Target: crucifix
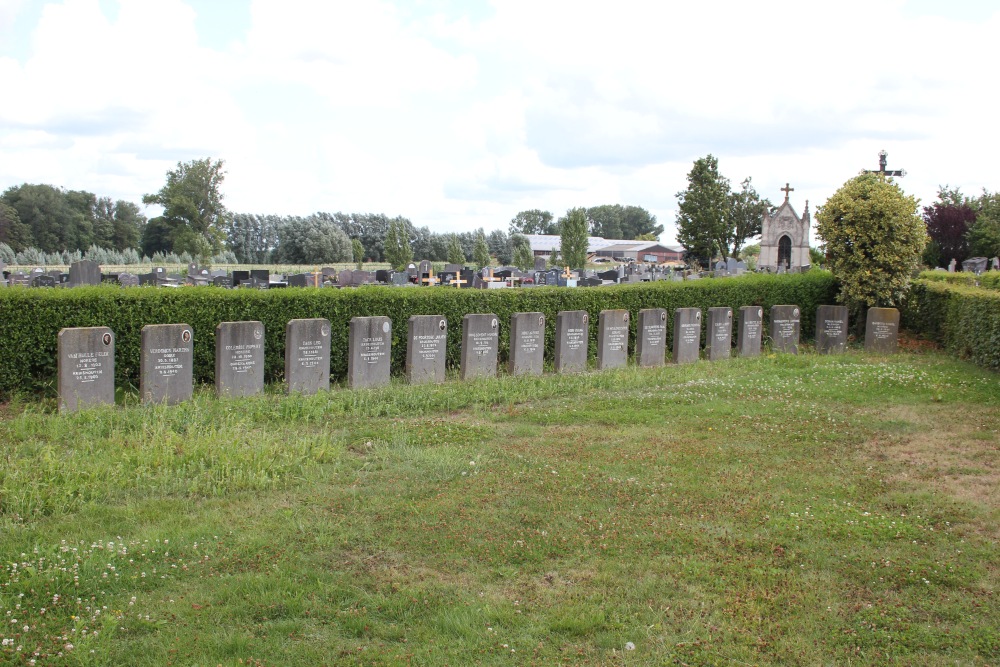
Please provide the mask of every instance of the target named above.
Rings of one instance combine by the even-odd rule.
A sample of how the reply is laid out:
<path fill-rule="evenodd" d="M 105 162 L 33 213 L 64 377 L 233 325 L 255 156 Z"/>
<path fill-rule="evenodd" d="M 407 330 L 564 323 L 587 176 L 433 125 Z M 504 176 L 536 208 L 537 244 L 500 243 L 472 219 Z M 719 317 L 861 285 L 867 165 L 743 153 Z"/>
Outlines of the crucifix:
<path fill-rule="evenodd" d="M 864 170 L 863 173 L 874 173 L 879 174 L 884 178 L 887 176 L 892 176 L 905 177 L 906 173 L 905 170 L 887 170 L 887 151 L 881 150 L 879 153 L 879 170 Z"/>
<path fill-rule="evenodd" d="M 573 275 L 571 271 L 569 266 L 565 266 L 565 269 L 562 275 L 562 277 L 568 280 L 569 279 L 573 278 Z"/>
<path fill-rule="evenodd" d="M 438 280 L 433 273 L 433 268 L 428 273 L 426 277 L 421 278 L 421 283 L 428 286 L 437 284 Z"/>
<path fill-rule="evenodd" d="M 795 189 L 791 188 L 788 182 L 786 182 L 786 187 L 779 189 L 785 193 L 785 202 L 789 202 L 789 193 Z"/>
<path fill-rule="evenodd" d="M 449 285 L 453 285 L 460 288 L 463 285 L 467 283 L 467 281 L 463 280 L 460 274 L 456 274 L 454 278 L 449 281 Z"/>
<path fill-rule="evenodd" d="M 320 277 L 321 273 L 318 267 L 314 267 L 313 277 L 314 281 L 314 287 L 320 287 Z"/>

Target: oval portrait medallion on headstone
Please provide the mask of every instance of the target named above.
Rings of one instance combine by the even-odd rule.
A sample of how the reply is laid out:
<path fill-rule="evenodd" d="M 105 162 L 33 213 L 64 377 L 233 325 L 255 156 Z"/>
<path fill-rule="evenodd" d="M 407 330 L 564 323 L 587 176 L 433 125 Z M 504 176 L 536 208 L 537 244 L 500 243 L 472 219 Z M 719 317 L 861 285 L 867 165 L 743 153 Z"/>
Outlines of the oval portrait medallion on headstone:
<path fill-rule="evenodd" d="M 186 329 L 184 331 L 183 329 L 181 336 L 182 342 L 187 343 L 191 342 L 191 331 Z"/>
<path fill-rule="evenodd" d="M 762 308 L 759 308 L 758 311 L 758 317 L 762 317 Z"/>
<path fill-rule="evenodd" d="M 798 307 L 793 310 L 793 317 L 794 317 L 798 318 L 800 313 Z"/>
<path fill-rule="evenodd" d="M 585 313 L 583 316 L 583 322 L 584 324 L 588 323 L 589 318 L 589 314 Z"/>
<path fill-rule="evenodd" d="M 389 333 L 390 329 L 390 323 L 388 322 L 383 322 L 382 329 L 384 333 Z"/>
<path fill-rule="evenodd" d="M 626 311 L 623 315 L 623 322 L 628 322 L 629 320 L 629 313 L 627 312 Z"/>
<path fill-rule="evenodd" d="M 260 340 L 262 337 L 262 333 L 260 329 L 261 328 L 255 328 L 253 334 L 253 335 L 256 340 Z"/>
<path fill-rule="evenodd" d="M 727 312 L 727 318 L 730 319 L 733 317 L 733 313 L 731 310 Z"/>
<path fill-rule="evenodd" d="M 109 333 L 105 333 L 102 338 L 104 346 L 110 346 L 112 342 L 112 335 Z"/>
<path fill-rule="evenodd" d="M 666 321 L 666 314 L 665 312 L 661 312 L 660 318 L 662 323 Z"/>
<path fill-rule="evenodd" d="M 330 326 L 324 323 L 321 327 L 321 334 L 324 338 L 325 337 L 329 336 L 330 332 Z"/>
<path fill-rule="evenodd" d="M 539 316 L 539 321 L 538 319 L 539 326 L 544 326 L 544 316 Z"/>
<path fill-rule="evenodd" d="M 446 320 L 442 319 L 439 323 L 439 327 L 441 331 L 445 331 L 447 326 Z"/>
<path fill-rule="evenodd" d="M 701 315 L 701 311 L 699 310 L 695 315 L 695 319 L 698 320 L 700 320 Z"/>
<path fill-rule="evenodd" d="M 498 321 L 495 317 L 491 322 L 491 328 L 496 329 L 498 325 Z"/>

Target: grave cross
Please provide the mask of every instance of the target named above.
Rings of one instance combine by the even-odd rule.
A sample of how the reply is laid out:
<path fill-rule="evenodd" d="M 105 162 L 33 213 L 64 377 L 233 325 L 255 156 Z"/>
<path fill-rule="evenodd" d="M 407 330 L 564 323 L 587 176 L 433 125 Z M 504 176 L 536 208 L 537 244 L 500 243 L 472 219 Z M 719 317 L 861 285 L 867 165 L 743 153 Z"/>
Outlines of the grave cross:
<path fill-rule="evenodd" d="M 427 286 L 438 284 L 439 280 L 435 277 L 433 273 L 433 268 L 428 272 L 428 276 L 426 278 L 422 278 L 421 281 L 424 285 L 429 285 Z"/>
<path fill-rule="evenodd" d="M 467 281 L 463 280 L 460 274 L 456 274 L 454 278 L 449 281 L 449 285 L 453 285 L 460 288 L 463 285 L 467 283 Z"/>
<path fill-rule="evenodd" d="M 906 173 L 905 170 L 887 170 L 887 153 L 884 149 L 879 152 L 879 170 L 864 170 L 863 173 L 874 173 L 879 174 L 884 178 L 887 176 L 892 176 L 905 177 Z"/>
<path fill-rule="evenodd" d="M 569 279 L 573 278 L 573 275 L 571 271 L 569 266 L 567 265 L 562 275 L 563 278 Z"/>
<path fill-rule="evenodd" d="M 779 189 L 785 193 L 785 202 L 789 202 L 789 193 L 794 190 L 794 188 L 790 188 L 790 186 L 788 182 L 786 182 L 786 187 Z"/>

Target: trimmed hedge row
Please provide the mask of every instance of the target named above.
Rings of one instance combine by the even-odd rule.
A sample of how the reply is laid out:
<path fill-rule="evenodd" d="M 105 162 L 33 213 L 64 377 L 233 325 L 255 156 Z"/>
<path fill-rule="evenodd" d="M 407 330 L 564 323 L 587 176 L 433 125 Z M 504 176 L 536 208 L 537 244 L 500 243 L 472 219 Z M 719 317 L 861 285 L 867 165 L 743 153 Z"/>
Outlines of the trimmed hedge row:
<path fill-rule="evenodd" d="M 971 273 L 964 272 L 954 273 L 950 273 L 939 271 L 925 271 L 920 273 L 920 279 L 935 282 L 942 282 L 955 285 L 978 286 L 988 289 L 996 290 L 1000 290 L 1000 272 L 994 271 L 988 271 L 977 276 Z"/>
<path fill-rule="evenodd" d="M 290 319 L 324 317 L 332 321 L 331 378 L 346 378 L 348 355 L 348 322 L 354 316 L 388 315 L 393 322 L 392 372 L 402 374 L 405 364 L 407 321 L 412 314 L 444 315 L 449 323 L 448 365 L 455 368 L 460 362 L 461 318 L 468 313 L 495 313 L 500 318 L 500 361 L 506 360 L 511 313 L 540 311 L 546 315 L 546 361 L 553 359 L 556 313 L 563 310 L 586 310 L 591 314 L 590 353 L 596 355 L 598 313 L 606 309 L 628 309 L 631 313 L 630 349 L 634 349 L 636 313 L 643 308 L 661 307 L 668 310 L 668 350 L 672 344 L 673 312 L 675 308 L 728 306 L 761 305 L 767 310 L 774 304 L 798 304 L 802 309 L 802 337 L 812 336 L 816 306 L 834 302 L 835 281 L 829 272 L 812 271 L 805 274 L 776 276 L 758 275 L 727 279 L 621 285 L 582 289 L 544 288 L 496 290 L 370 287 L 347 289 L 223 290 L 212 287 L 191 287 L 175 290 L 147 288 L 124 289 L 108 286 L 54 290 L 16 288 L 0 290 L 0 394 L 21 391 L 55 392 L 57 336 L 60 329 L 70 327 L 109 326 L 116 334 L 116 382 L 118 387 L 138 386 L 141 329 L 146 324 L 187 323 L 194 329 L 194 381 L 206 383 L 214 382 L 214 328 L 223 321 L 259 320 L 265 324 L 265 378 L 272 383 L 283 379 L 285 325 Z"/>
<path fill-rule="evenodd" d="M 1000 371 L 1000 291 L 965 286 L 938 280 L 920 280 L 913 283 L 905 307 L 902 311 L 902 325 L 912 331 L 921 333 L 944 346 L 949 352 L 986 368 Z"/>

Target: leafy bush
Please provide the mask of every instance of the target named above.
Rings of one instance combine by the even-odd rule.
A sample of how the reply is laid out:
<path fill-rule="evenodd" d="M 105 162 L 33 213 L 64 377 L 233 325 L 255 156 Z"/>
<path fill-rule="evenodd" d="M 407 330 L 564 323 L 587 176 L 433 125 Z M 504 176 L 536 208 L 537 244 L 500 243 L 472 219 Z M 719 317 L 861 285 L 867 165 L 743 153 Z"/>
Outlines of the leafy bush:
<path fill-rule="evenodd" d="M 902 324 L 911 330 L 920 333 L 941 344 L 951 353 L 984 367 L 1000 371 L 1000 291 L 995 290 L 1000 281 L 993 280 L 994 289 L 985 289 L 958 284 L 958 279 L 938 280 L 923 279 L 915 281 L 902 313 Z M 959 274 L 948 274 L 949 279 Z"/>
<path fill-rule="evenodd" d="M 270 382 L 282 380 L 285 328 L 290 319 L 324 317 L 332 322 L 331 374 L 334 379 L 347 376 L 348 322 L 354 316 L 389 316 L 393 322 L 392 365 L 394 372 L 402 374 L 405 362 L 407 319 L 414 314 L 444 315 L 449 322 L 448 364 L 459 365 L 462 316 L 468 313 L 495 313 L 501 322 L 500 359 L 507 358 L 510 315 L 514 313 L 540 311 L 546 316 L 546 359 L 553 359 L 556 313 L 563 310 L 586 310 L 591 314 L 590 353 L 596 356 L 598 315 L 601 310 L 621 308 L 632 312 L 631 350 L 635 343 L 635 316 L 641 308 L 663 307 L 668 310 L 667 346 L 672 346 L 673 312 L 675 308 L 730 306 L 736 311 L 744 305 L 798 304 L 802 310 L 802 336 L 809 337 L 813 332 L 815 311 L 818 305 L 833 303 L 836 285 L 829 272 L 813 271 L 800 275 L 770 276 L 760 275 L 679 283 L 664 282 L 580 289 L 546 288 L 499 290 L 369 287 L 347 289 L 223 290 L 211 287 L 177 289 L 94 287 L 52 290 L 26 289 L 0 289 L 0 340 L 4 340 L 0 361 L 0 393 L 41 389 L 51 393 L 55 390 L 57 333 L 66 327 L 109 326 L 116 334 L 116 378 L 119 386 L 138 385 L 141 329 L 145 324 L 186 323 L 194 329 L 194 377 L 197 382 L 212 383 L 214 375 L 214 337 L 216 324 L 226 321 L 259 320 L 265 324 L 265 375 Z"/>

